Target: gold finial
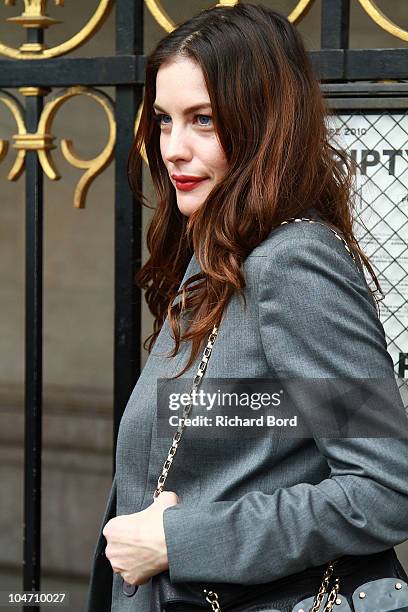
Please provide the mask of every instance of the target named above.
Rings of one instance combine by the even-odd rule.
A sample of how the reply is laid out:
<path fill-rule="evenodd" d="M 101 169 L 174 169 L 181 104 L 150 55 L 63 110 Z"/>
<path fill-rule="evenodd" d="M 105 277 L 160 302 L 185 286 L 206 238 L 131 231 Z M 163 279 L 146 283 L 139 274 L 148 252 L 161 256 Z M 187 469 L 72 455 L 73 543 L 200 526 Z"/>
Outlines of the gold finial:
<path fill-rule="evenodd" d="M 24 0 L 25 11 L 20 16 L 7 18 L 7 21 L 19 24 L 26 28 L 40 28 L 44 29 L 61 22 L 47 16 L 46 11 L 47 0 Z M 5 0 L 6 7 L 7 6 L 15 5 L 15 0 Z M 64 0 L 53 0 L 57 6 L 64 6 Z"/>
<path fill-rule="evenodd" d="M 11 58 L 27 60 L 36 59 L 46 59 L 64 55 L 83 45 L 102 27 L 114 5 L 114 0 L 99 0 L 98 4 L 89 20 L 83 26 L 80 30 L 67 40 L 53 47 L 49 48 L 43 43 L 37 42 L 30 43 L 26 42 L 18 49 L 5 45 L 0 41 L 0 55 L 4 55 Z M 60 22 L 47 16 L 46 12 L 47 0 L 24 0 L 25 10 L 20 16 L 10 18 L 6 21 L 17 23 L 26 28 L 38 27 L 43 29 Z M 57 6 L 64 6 L 64 0 L 53 0 Z M 15 5 L 16 0 L 4 0 L 6 5 Z"/>

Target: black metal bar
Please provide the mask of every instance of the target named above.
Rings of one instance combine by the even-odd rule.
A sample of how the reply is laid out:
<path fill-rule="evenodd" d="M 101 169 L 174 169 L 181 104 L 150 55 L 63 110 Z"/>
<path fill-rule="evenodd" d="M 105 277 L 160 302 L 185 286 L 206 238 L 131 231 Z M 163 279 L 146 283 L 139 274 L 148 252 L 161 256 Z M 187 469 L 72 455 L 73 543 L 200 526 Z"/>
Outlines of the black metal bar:
<path fill-rule="evenodd" d="M 134 82 L 130 84 L 118 86 L 116 90 L 116 113 L 117 139 L 115 151 L 115 308 L 114 335 L 114 435 L 113 472 L 115 472 L 116 444 L 119 425 L 125 407 L 140 372 L 141 312 L 141 291 L 136 287 L 134 277 L 141 264 L 142 236 L 142 214 L 141 203 L 135 202 L 127 180 L 127 161 L 133 140 L 134 129 L 137 111 L 142 99 L 142 84 Z M 143 0 L 130 1 L 126 0 L 117 0 L 116 25 L 116 53 L 127 57 L 131 54 L 143 54 Z"/>
<path fill-rule="evenodd" d="M 392 49 L 350 49 L 345 52 L 345 79 L 350 80 L 390 79 L 408 79 L 408 48 L 396 48 Z"/>
<path fill-rule="evenodd" d="M 43 252 L 43 178 L 36 151 L 28 151 L 26 157 L 26 249 L 25 340 L 25 455 L 24 486 L 23 581 L 23 589 L 29 591 L 33 590 L 38 591 L 40 587 L 41 547 L 41 462 L 42 440 L 42 334 Z M 26 123 L 28 132 L 35 132 L 43 103 L 41 96 L 29 96 L 26 101 Z M 31 606 L 27 609 L 32 612 L 39 612 L 39 606 Z"/>
<path fill-rule="evenodd" d="M 25 169 L 26 229 L 26 252 L 25 273 L 26 283 L 25 306 L 25 421 L 24 513 L 23 548 L 23 591 L 39 591 L 41 579 L 41 504 L 42 482 L 42 402 L 43 312 L 43 174 L 36 151 L 26 151 Z M 25 116 L 27 133 L 36 133 L 39 119 L 43 108 L 43 98 L 40 91 L 37 95 L 26 95 L 26 109 Z M 39 28 L 27 28 L 27 42 L 42 44 L 44 40 L 44 31 Z M 40 605 L 31 605 L 26 608 L 29 612 L 40 612 Z"/>
<path fill-rule="evenodd" d="M 349 49 L 341 50 L 329 49 L 309 52 L 312 62 L 320 78 L 327 82 L 339 80 L 348 81 L 386 79 L 398 79 L 403 80 L 408 79 L 408 48 L 396 48 L 394 49 Z"/>
<path fill-rule="evenodd" d="M 338 81 L 343 79 L 344 71 L 344 51 L 340 49 L 330 49 L 322 51 L 313 51 L 309 53 L 310 58 L 314 69 L 319 79 L 325 81 Z"/>
<path fill-rule="evenodd" d="M 144 48 L 143 27 L 143 1 L 137 0 L 130 2 L 127 0 L 117 0 L 116 5 L 116 56 L 142 56 Z"/>
<path fill-rule="evenodd" d="M 359 97 L 341 97 L 337 98 L 327 96 L 328 105 L 332 108 L 338 110 L 356 110 L 364 112 L 366 115 L 373 111 L 384 111 L 384 109 L 391 111 L 403 110 L 407 110 L 408 106 L 408 97 L 365 97 L 367 98 Z"/>
<path fill-rule="evenodd" d="M 331 48 L 346 49 L 349 45 L 349 30 L 350 8 L 350 0 L 322 0 L 321 13 L 321 48 Z"/>
<path fill-rule="evenodd" d="M 145 57 L 139 56 L 127 55 L 112 57 L 76 58 L 63 58 L 44 60 L 0 60 L 0 87 L 42 86 L 57 87 L 63 87 L 73 85 L 113 86 L 123 84 L 143 84 Z"/>
<path fill-rule="evenodd" d="M 345 109 L 357 109 L 364 110 L 367 114 L 370 110 L 397 109 L 407 110 L 408 106 L 408 83 L 363 83 L 359 83 L 321 84 L 320 88 L 323 94 L 326 98 L 330 107 L 338 110 Z"/>
<path fill-rule="evenodd" d="M 26 250 L 25 273 L 26 282 L 25 303 L 25 432 L 24 499 L 23 561 L 23 589 L 27 591 L 40 591 L 41 557 L 41 503 L 42 481 L 42 369 L 43 291 L 43 175 L 36 151 L 27 151 L 25 163 L 26 205 Z M 43 107 L 43 99 L 41 95 L 26 95 L 26 128 L 28 133 L 35 133 Z M 38 29 L 33 29 L 26 34 L 29 43 L 43 43 L 43 31 Z M 40 612 L 40 605 L 33 605 L 26 608 L 29 612 Z"/>
<path fill-rule="evenodd" d="M 408 83 L 384 83 L 380 82 L 374 83 L 364 83 L 359 82 L 355 83 L 337 83 L 321 84 L 321 91 L 327 95 L 332 95 L 338 97 L 350 96 L 357 97 L 365 96 L 386 97 L 396 97 L 408 95 Z"/>
<path fill-rule="evenodd" d="M 26 61 L 0 60 L 0 87 L 13 88 L 30 85 L 35 86 L 62 87 L 74 85 L 102 86 L 133 85 L 143 85 L 145 61 L 145 56 L 124 55 L 115 57 L 81 58 L 64 58 L 52 60 L 38 60 Z M 396 48 L 394 49 L 326 49 L 310 52 L 310 58 L 320 78 L 325 81 L 391 79 L 408 79 L 408 48 Z"/>

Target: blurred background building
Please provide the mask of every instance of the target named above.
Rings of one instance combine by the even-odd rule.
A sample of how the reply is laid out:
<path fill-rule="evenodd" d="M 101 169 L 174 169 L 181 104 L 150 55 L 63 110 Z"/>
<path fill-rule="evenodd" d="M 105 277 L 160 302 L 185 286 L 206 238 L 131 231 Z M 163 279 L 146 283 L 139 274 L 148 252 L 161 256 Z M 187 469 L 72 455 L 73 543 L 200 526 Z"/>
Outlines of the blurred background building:
<path fill-rule="evenodd" d="M 63 590 L 71 593 L 71 610 L 84 609 L 90 567 L 97 535 L 112 477 L 114 371 L 115 186 L 114 163 L 109 164 L 91 183 L 81 209 L 74 206 L 76 185 L 85 171 L 69 163 L 62 153 L 61 139 L 71 139 L 77 157 L 87 160 L 97 157 L 108 144 L 112 127 L 106 111 L 93 97 L 78 95 L 67 100 L 56 114 L 52 126 L 55 148 L 51 155 L 61 176 L 59 181 L 44 178 L 43 424 L 42 539 L 42 590 Z M 1 295 L 0 338 L 0 590 L 21 589 L 24 509 L 24 477 L 25 250 L 26 226 L 25 173 L 17 180 L 8 180 L 17 153 L 12 144 L 18 125 L 9 105 L 0 105 L 0 161 L 1 204 L 0 209 L 0 287 Z M 350 49 L 407 48 L 408 39 L 387 31 L 372 19 L 358 0 L 350 0 Z M 50 48 L 70 38 L 84 26 L 101 3 L 96 0 L 66 1 L 64 7 L 48 1 L 47 15 L 62 22 L 46 29 L 46 42 Z M 68 54 L 72 59 L 115 56 L 115 10 L 111 10 L 105 22 L 86 44 Z M 17 50 L 25 41 L 25 32 L 20 23 L 6 20 L 23 14 L 23 1 L 0 1 L 0 42 Z M 309 51 L 320 50 L 321 0 L 316 0 L 298 26 Z M 211 4 L 201 0 L 162 0 L 161 6 L 176 24 Z M 406 33 L 408 29 L 407 0 L 376 0 L 375 6 Z M 149 9 L 155 2 L 144 2 L 144 54 L 148 53 L 166 32 Z M 294 0 L 264 0 L 263 4 L 289 15 L 298 3 Z M 407 312 L 405 274 L 400 279 L 400 326 Z M 143 303 L 142 339 L 151 332 L 152 319 Z M 397 150 L 408 149 L 407 123 L 399 121 L 401 130 Z M 28 94 L 17 87 L 0 91 L 0 100 L 4 91 L 11 93 L 24 105 Z M 408 570 L 408 547 L 407 542 L 396 549 L 400 558 Z M 147 197 L 154 199 L 146 166 L 143 180 Z M 406 117 L 407 96 L 401 98 L 399 114 Z M 144 237 L 150 211 L 144 208 L 142 216 Z M 115 100 L 115 87 L 98 88 Z M 398 255 L 404 259 L 408 243 L 403 239 Z M 399 354 L 404 348 L 401 342 L 395 352 L 396 369 Z M 141 367 L 147 355 L 141 348 Z M 12 57 L 3 57 L 3 61 L 16 62 Z M 4 141 L 10 143 L 6 155 Z M 404 76 L 408 81 L 408 64 Z M 408 205 L 405 189 L 405 211 Z"/>

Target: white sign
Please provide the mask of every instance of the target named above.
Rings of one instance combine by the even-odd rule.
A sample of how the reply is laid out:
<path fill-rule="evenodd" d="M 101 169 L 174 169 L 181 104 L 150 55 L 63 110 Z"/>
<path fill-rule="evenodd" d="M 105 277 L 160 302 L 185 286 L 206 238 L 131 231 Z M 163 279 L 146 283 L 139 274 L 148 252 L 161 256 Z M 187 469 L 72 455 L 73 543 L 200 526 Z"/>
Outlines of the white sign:
<path fill-rule="evenodd" d="M 345 149 L 357 164 L 355 180 L 357 222 L 355 228 L 355 233 L 361 247 L 370 260 L 385 295 L 384 299 L 380 304 L 380 314 L 387 338 L 388 349 L 396 366 L 401 352 L 408 352 L 408 114 L 400 112 L 350 113 L 339 112 L 335 117 L 330 117 L 328 124 L 333 144 L 336 148 Z M 369 287 L 375 287 L 372 279 Z"/>

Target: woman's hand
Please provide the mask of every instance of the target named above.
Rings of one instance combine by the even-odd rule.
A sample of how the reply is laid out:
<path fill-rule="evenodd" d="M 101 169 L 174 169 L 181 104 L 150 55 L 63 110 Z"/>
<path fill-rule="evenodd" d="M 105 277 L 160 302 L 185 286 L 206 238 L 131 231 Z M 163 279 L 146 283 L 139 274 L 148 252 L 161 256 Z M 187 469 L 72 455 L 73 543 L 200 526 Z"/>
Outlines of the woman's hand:
<path fill-rule="evenodd" d="M 145 510 L 133 514 L 117 516 L 109 520 L 104 527 L 103 534 L 107 541 L 105 553 L 111 564 L 113 571 L 120 574 L 127 583 L 141 585 L 147 583 L 152 576 L 168 569 L 168 562 L 163 521 L 163 513 L 166 508 L 175 505 L 180 501 L 176 493 L 169 491 L 163 491 Z"/>

